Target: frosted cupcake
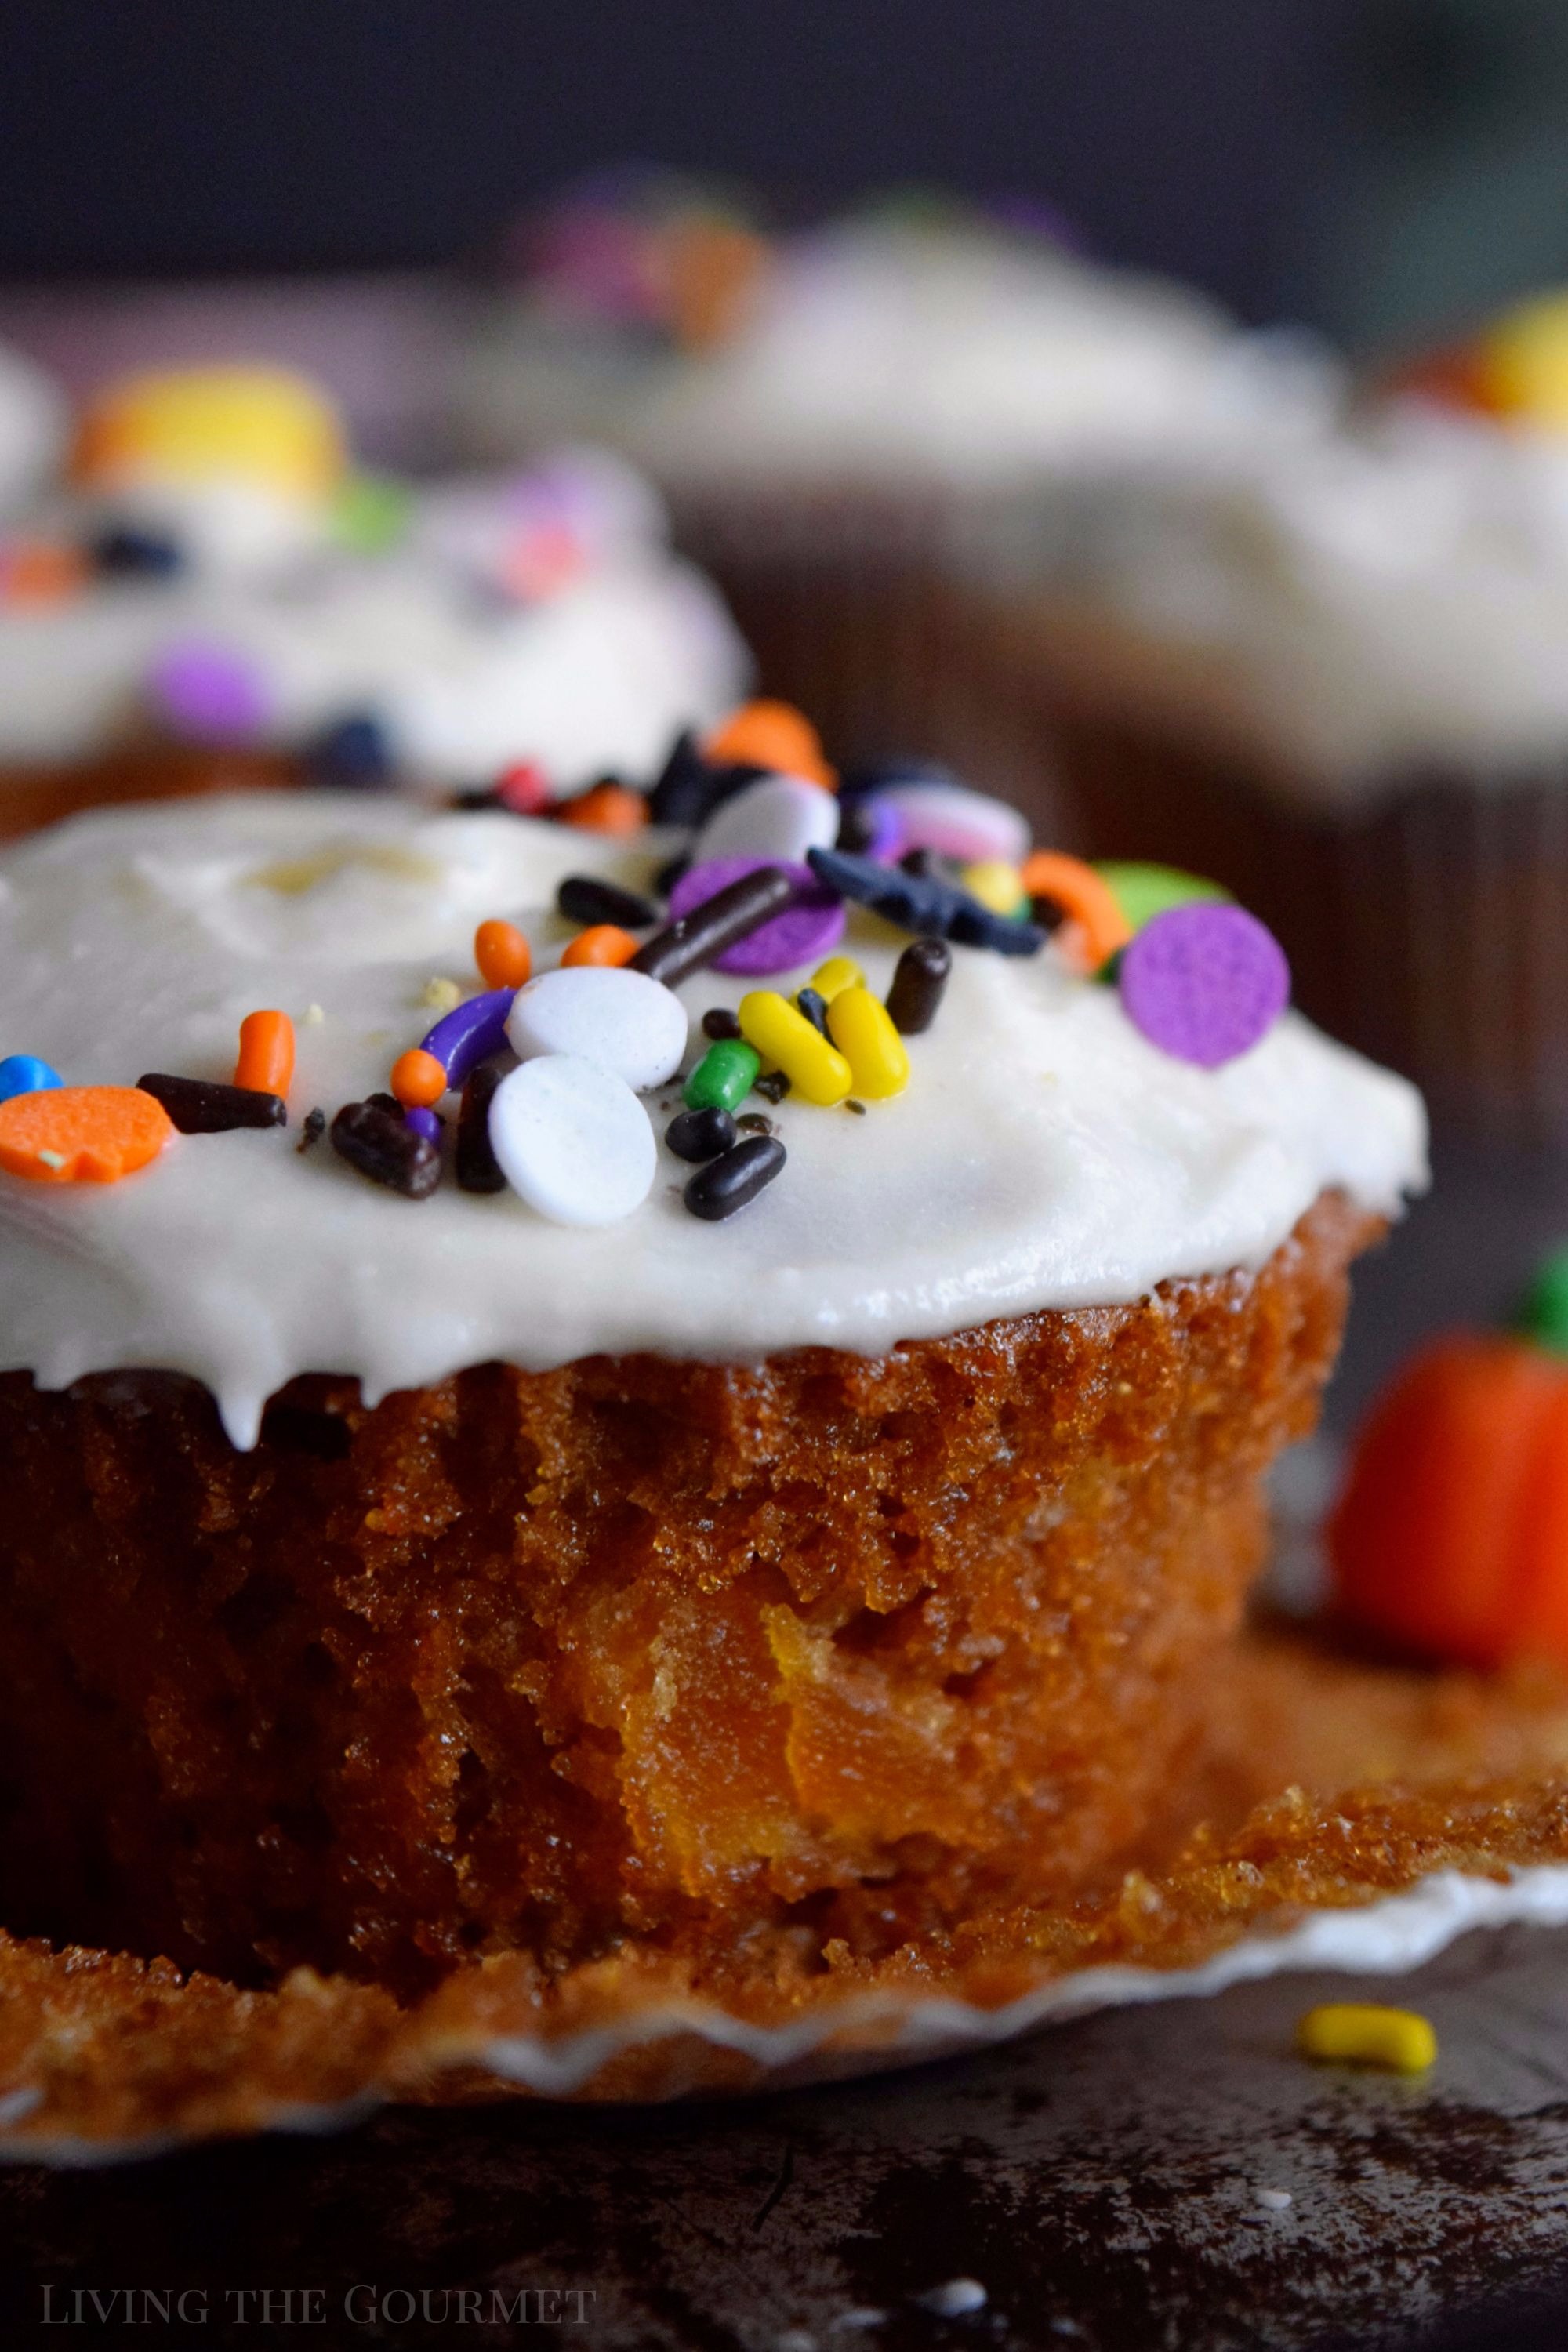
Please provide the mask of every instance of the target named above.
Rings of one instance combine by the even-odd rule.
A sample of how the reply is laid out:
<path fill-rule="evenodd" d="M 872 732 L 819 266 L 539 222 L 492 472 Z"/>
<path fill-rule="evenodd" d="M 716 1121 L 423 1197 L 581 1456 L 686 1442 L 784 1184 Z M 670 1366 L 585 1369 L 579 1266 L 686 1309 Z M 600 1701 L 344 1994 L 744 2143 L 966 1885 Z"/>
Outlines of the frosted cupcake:
<path fill-rule="evenodd" d="M 521 1966 L 540 2000 L 591 1987 L 625 2018 L 671 1968 L 739 2014 L 780 1984 L 974 1935 L 1030 1902 L 1074 1902 L 1139 1853 L 1200 1741 L 1263 1542 L 1263 1470 L 1309 1423 L 1338 1339 L 1348 1261 L 1424 1179 L 1416 1097 L 1282 1010 L 1288 978 L 1268 935 L 1237 908 L 1173 907 L 1135 933 L 1092 874 L 1055 855 L 1012 876 L 1068 917 L 1051 938 L 1003 898 L 996 856 L 952 879 L 834 845 L 840 814 L 822 782 L 708 770 L 730 793 L 689 831 L 618 843 L 511 817 L 300 793 L 94 814 L 15 847 L 0 865 L 0 973 L 13 1056 L 0 1066 L 0 1446 L 8 1502 L 0 1557 L 0 1706 L 9 1809 L 0 1828 L 0 1916 L 12 1930 L 153 1955 L 264 1987 L 304 1963 L 412 2001 Z M 894 800 L 908 840 L 997 820 L 951 793 L 925 811 Z M 661 899 L 670 850 L 696 857 Z"/>
<path fill-rule="evenodd" d="M 607 772 L 647 770 L 678 726 L 706 723 L 737 697 L 746 660 L 718 601 L 699 576 L 668 555 L 658 499 L 618 461 L 562 453 L 528 476 L 410 488 L 352 473 L 334 414 L 308 383 L 275 371 L 231 367 L 137 379 L 106 393 L 80 419 L 67 486 L 14 535 L 11 592 L 0 604 L 0 816 L 12 831 L 87 801 L 201 789 L 237 778 L 293 781 L 307 768 L 335 781 L 472 789 L 527 764 L 544 800 L 572 795 Z"/>
<path fill-rule="evenodd" d="M 1264 913 L 1290 951 L 1300 1002 L 1322 1020 L 1418 1078 L 1441 1116 L 1500 1137 L 1538 1139 L 1568 1132 L 1568 1033 L 1563 1023 L 1563 756 L 1568 732 L 1568 463 L 1545 382 L 1560 330 L 1548 310 L 1500 330 L 1489 415 L 1406 394 L 1384 400 L 1328 433 L 1201 467 L 1169 467 L 1101 487 L 1063 530 L 1060 513 L 1019 511 L 991 536 L 975 567 L 991 658 L 976 661 L 974 708 L 999 779 L 1051 746 L 1075 836 L 1113 856 L 1152 853 L 1217 876 Z"/>
<path fill-rule="evenodd" d="M 586 380 L 583 398 L 595 427 L 648 471 L 670 499 L 679 538 L 725 585 L 770 688 L 812 704 L 837 744 L 853 755 L 940 745 L 949 614 L 933 556 L 952 520 L 1007 505 L 1026 484 L 1059 486 L 1110 460 L 1291 430 L 1326 397 L 1316 361 L 1241 334 L 1208 304 L 1169 285 L 1088 265 L 1047 236 L 934 205 L 774 241 L 752 253 L 717 328 L 699 347 L 628 303 L 616 321 L 601 303 L 587 331 L 549 276 L 499 312 L 469 362 L 466 413 L 476 446 L 490 454 L 529 446 L 560 413 L 562 383 Z"/>

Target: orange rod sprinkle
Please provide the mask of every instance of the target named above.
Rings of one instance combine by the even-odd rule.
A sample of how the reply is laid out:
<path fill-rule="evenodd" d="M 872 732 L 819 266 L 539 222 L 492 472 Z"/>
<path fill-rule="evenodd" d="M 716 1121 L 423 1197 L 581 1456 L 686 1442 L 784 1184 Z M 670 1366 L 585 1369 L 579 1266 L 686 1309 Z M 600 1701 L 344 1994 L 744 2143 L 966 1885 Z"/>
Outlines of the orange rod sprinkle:
<path fill-rule="evenodd" d="M 637 952 L 638 943 L 631 934 L 617 926 L 605 924 L 590 927 L 578 933 L 563 953 L 563 966 L 621 966 Z"/>
<path fill-rule="evenodd" d="M 587 792 L 560 806 L 558 813 L 564 823 L 582 829 L 621 837 L 641 831 L 648 821 L 647 803 L 641 794 L 608 780 L 590 788 Z"/>
<path fill-rule="evenodd" d="M 391 1068 L 390 1090 L 404 1107 L 432 1108 L 448 1089 L 447 1071 L 437 1056 L 421 1048 L 412 1048 L 399 1056 Z"/>
<path fill-rule="evenodd" d="M 1132 929 L 1108 883 L 1090 866 L 1067 854 L 1039 850 L 1027 856 L 1019 871 L 1024 887 L 1031 899 L 1041 896 L 1060 906 L 1068 920 L 1056 939 L 1058 948 L 1083 971 L 1096 971 L 1132 937 Z"/>
<path fill-rule="evenodd" d="M 290 1017 L 278 1010 L 260 1010 L 247 1014 L 241 1023 L 239 1052 L 232 1081 L 237 1087 L 287 1097 L 293 1076 L 296 1037 Z"/>
<path fill-rule="evenodd" d="M 488 989 L 521 988 L 531 975 L 531 954 L 528 940 L 516 926 L 498 918 L 482 922 L 475 931 L 474 956 L 479 973 Z"/>

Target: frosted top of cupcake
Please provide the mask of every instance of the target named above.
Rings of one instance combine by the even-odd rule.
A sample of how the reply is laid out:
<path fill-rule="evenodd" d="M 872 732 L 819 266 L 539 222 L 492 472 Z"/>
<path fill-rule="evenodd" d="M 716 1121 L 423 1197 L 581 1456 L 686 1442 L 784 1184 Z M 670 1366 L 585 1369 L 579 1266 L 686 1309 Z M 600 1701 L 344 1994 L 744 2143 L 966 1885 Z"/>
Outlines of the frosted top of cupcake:
<path fill-rule="evenodd" d="M 1171 660 L 1145 681 L 1178 718 L 1193 694 L 1255 752 L 1279 787 L 1331 799 L 1374 796 L 1418 772 L 1500 782 L 1535 757 L 1559 761 L 1568 734 L 1568 440 L 1399 400 L 1352 429 L 1313 436 L 1201 468 L 1173 468 L 1101 487 L 1065 534 L 1058 516 L 1012 520 L 1013 546 L 983 553 L 1005 599 L 1031 586 L 1096 610 Z"/>
<path fill-rule="evenodd" d="M 1321 365 L 1284 345 L 1243 336 L 1201 299 L 1163 283 L 1088 265 L 1048 243 L 973 224 L 881 220 L 850 224 L 776 245 L 723 335 L 697 353 L 636 344 L 536 304 L 496 323 L 470 363 L 468 409 L 484 446 L 515 447 L 552 428 L 561 404 L 581 383 L 596 425 L 663 480 L 680 488 L 769 478 L 897 485 L 1004 483 L 1020 473 L 1265 429 L 1295 429 L 1301 412 L 1318 413 L 1326 396 Z"/>
<path fill-rule="evenodd" d="M 604 771 L 654 761 L 676 725 L 708 719 L 736 697 L 746 657 L 713 592 L 668 551 L 658 499 L 621 461 L 582 451 L 562 451 L 527 475 L 410 488 L 351 474 L 333 413 L 310 385 L 274 370 L 224 368 L 138 379 L 106 394 L 80 421 L 68 488 L 33 518 L 0 548 L 0 764 L 71 761 L 148 738 L 291 751 L 368 726 L 384 765 L 413 780 L 480 784 L 516 761 L 537 761 L 565 792 Z"/>
<path fill-rule="evenodd" d="M 1256 1046 L 1215 1070 L 1171 1057 L 1134 1029 L 1115 990 L 1076 976 L 1056 947 L 1025 958 L 954 946 L 946 993 L 931 1029 L 908 1038 L 908 1090 L 852 1113 L 789 1096 L 770 1110 L 788 1166 L 742 1213 L 716 1224 L 688 1214 L 679 1194 L 692 1170 L 660 1143 L 656 1179 L 634 1213 L 591 1229 L 550 1223 L 510 1190 L 478 1196 L 449 1181 L 415 1200 L 369 1182 L 323 1141 L 298 1150 L 305 1113 L 364 1100 L 458 991 L 472 992 L 475 925 L 503 917 L 528 933 L 536 973 L 554 964 L 573 929 L 552 910 L 564 875 L 595 875 L 644 889 L 669 840 L 644 835 L 636 848 L 501 814 L 444 813 L 307 793 L 94 814 L 16 846 L 0 862 L 0 981 L 7 1050 L 41 1055 L 71 1087 L 132 1086 L 144 1072 L 228 1080 L 241 1019 L 259 1006 L 289 1012 L 299 1039 L 288 1129 L 174 1135 L 151 1165 L 116 1183 L 39 1182 L 0 1172 L 0 1362 L 54 1386 L 115 1367 L 170 1367 L 208 1382 L 237 1442 L 252 1441 L 265 1398 L 305 1369 L 359 1375 L 372 1398 L 496 1357 L 539 1369 L 605 1349 L 742 1361 L 808 1342 L 867 1351 L 1032 1309 L 1127 1301 L 1165 1277 L 1260 1265 L 1325 1186 L 1388 1214 L 1424 1180 L 1424 1120 L 1415 1093 L 1285 1013 Z M 843 946 L 880 995 L 905 940 L 853 908 Z M 705 970 L 680 985 L 696 1060 L 705 1010 L 737 1004 L 752 982 Z M 674 1083 L 643 1097 L 657 1134 L 680 1102 Z"/>

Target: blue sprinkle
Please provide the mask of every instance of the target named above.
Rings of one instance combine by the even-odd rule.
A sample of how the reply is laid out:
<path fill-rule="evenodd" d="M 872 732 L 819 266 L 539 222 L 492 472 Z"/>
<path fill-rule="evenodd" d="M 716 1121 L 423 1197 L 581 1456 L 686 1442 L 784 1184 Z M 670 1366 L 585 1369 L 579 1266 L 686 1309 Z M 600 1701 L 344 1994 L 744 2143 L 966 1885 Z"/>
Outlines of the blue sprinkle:
<path fill-rule="evenodd" d="M 808 861 L 820 880 L 841 897 L 861 904 L 900 928 L 918 936 L 939 937 L 1014 956 L 1033 956 L 1044 947 L 1047 934 L 1036 925 L 994 912 L 966 892 L 934 877 L 917 876 L 838 851 L 813 848 L 807 852 Z"/>
<path fill-rule="evenodd" d="M 372 712 L 349 713 L 323 730 L 307 749 L 311 772 L 318 781 L 342 786 L 373 786 L 385 781 L 394 767 L 394 752 L 388 730 L 381 719 Z"/>
<path fill-rule="evenodd" d="M 0 1101 L 7 1100 L 16 1096 L 61 1087 L 65 1081 L 53 1067 L 35 1055 L 12 1055 L 0 1060 Z"/>

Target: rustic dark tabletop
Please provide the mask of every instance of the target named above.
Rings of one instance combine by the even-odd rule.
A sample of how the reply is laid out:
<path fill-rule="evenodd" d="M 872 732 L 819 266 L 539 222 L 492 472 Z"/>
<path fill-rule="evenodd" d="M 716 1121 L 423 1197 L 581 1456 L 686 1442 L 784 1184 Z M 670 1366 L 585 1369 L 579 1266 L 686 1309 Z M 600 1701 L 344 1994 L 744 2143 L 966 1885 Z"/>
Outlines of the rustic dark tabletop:
<path fill-rule="evenodd" d="M 1568 1931 L 1522 1928 L 1471 1937 L 1398 1987 L 1360 1979 L 1368 1997 L 1414 2001 L 1435 2020 L 1440 2059 L 1424 2081 L 1312 2067 L 1292 2054 L 1292 2025 L 1302 2008 L 1358 1980 L 1300 1976 L 1237 1989 L 1217 1999 L 1110 2012 L 979 2057 L 863 2083 L 725 2105 L 613 2112 L 515 2106 L 455 2113 L 390 2111 L 346 2136 L 224 2146 L 113 2170 L 0 2175 L 10 2270 L 7 2341 L 71 2342 L 43 2322 L 93 2312 L 72 2290 L 95 2288 L 110 2315 L 98 2340 L 215 2345 L 534 2342 L 541 2320 L 570 2342 L 640 2352 L 847 2352 L 963 2346 L 1102 2352 L 1426 2344 L 1488 2305 L 1549 2301 L 1568 2265 Z M 186 2291 L 187 2326 L 121 2326 L 110 2295 L 144 2287 Z M 960 2278 L 984 2289 L 984 2305 L 964 2317 L 937 2317 L 918 2298 Z"/>
<path fill-rule="evenodd" d="M 616 2112 L 524 2107 L 386 2114 L 342 2137 L 225 2146 L 108 2171 L 0 2173 L 0 2340 L 221 2346 L 535 2342 L 542 2326 L 579 2345 L 621 2352 L 928 2352 L 966 2345 L 1044 2352 L 1295 2352 L 1295 2347 L 1568 2343 L 1568 1929 L 1473 1936 L 1410 1980 L 1360 1980 L 1366 1997 L 1411 2001 L 1435 2019 L 1441 2056 L 1425 2082 L 1310 2068 L 1292 2054 L 1292 2025 L 1312 1999 L 1344 1996 L 1353 1979 L 1285 1978 L 1198 2001 L 1108 2013 L 975 2058 L 846 2086 L 726 2105 Z M 1503 1309 L 1540 1246 L 1568 1234 L 1568 1180 L 1560 1168 L 1449 1153 L 1436 1196 L 1366 1271 L 1336 1411 L 1340 1427 L 1401 1352 L 1434 1323 L 1481 1318 Z M 919 2298 L 958 2279 L 976 2282 L 985 2300 L 964 2316 L 940 2317 Z M 185 2294 L 184 2325 L 132 2293 Z"/>

